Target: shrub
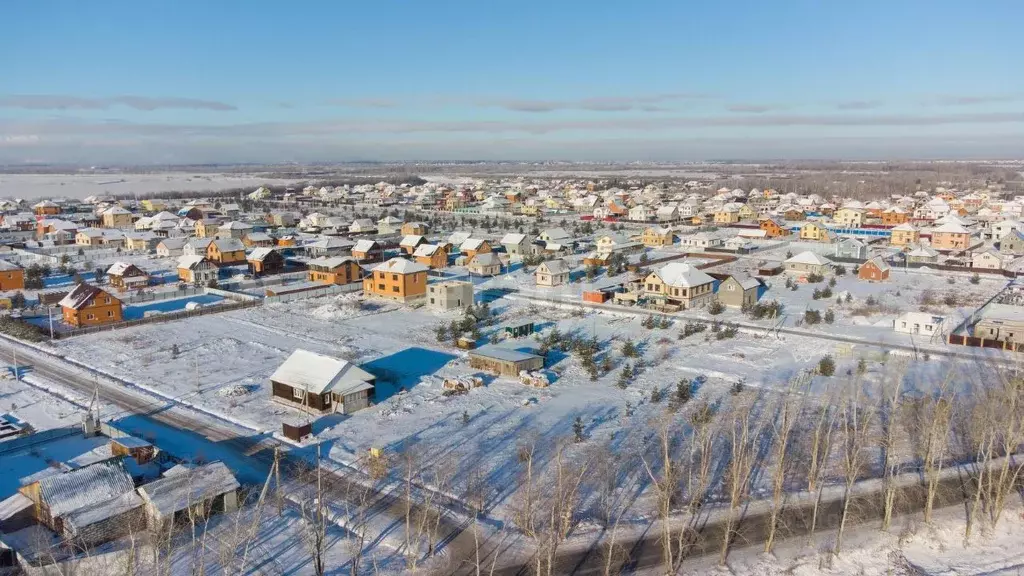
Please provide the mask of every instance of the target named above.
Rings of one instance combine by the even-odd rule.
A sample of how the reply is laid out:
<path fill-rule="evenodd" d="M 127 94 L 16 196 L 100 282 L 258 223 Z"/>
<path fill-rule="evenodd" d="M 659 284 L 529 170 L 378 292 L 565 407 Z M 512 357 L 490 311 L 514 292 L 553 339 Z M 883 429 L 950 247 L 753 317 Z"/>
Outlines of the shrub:
<path fill-rule="evenodd" d="M 836 276 L 844 276 L 847 272 L 845 266 L 840 265 L 835 267 L 834 272 Z"/>
<path fill-rule="evenodd" d="M 750 318 L 757 320 L 767 318 L 778 317 L 781 313 L 783 309 L 783 305 L 776 300 L 769 302 L 759 302 L 752 306 L 748 307 L 745 311 Z"/>
<path fill-rule="evenodd" d="M 804 322 L 809 325 L 814 325 L 820 323 L 822 319 L 822 316 L 820 312 L 816 310 L 806 310 L 804 316 Z"/>
<path fill-rule="evenodd" d="M 703 323 L 699 322 L 687 322 L 684 326 L 684 330 L 679 334 L 679 339 L 684 339 L 692 335 L 697 334 L 703 332 L 707 329 L 707 325 Z"/>
<path fill-rule="evenodd" d="M 835 275 L 829 279 L 828 284 L 829 288 L 835 287 L 837 283 Z"/>
<path fill-rule="evenodd" d="M 808 283 L 821 283 L 824 279 L 824 277 L 821 273 L 814 273 L 808 274 L 806 278 Z"/>
<path fill-rule="evenodd" d="M 674 401 L 680 405 L 684 405 L 690 400 L 692 395 L 691 382 L 686 379 L 682 379 L 677 383 L 675 392 Z"/>
<path fill-rule="evenodd" d="M 975 285 L 979 284 L 980 280 L 980 277 L 978 273 L 974 273 L 969 279 L 970 283 Z"/>
<path fill-rule="evenodd" d="M 653 404 L 658 404 L 662 399 L 663 395 L 661 389 L 656 387 L 656 388 L 652 389 L 650 397 L 650 402 Z"/>
<path fill-rule="evenodd" d="M 835 373 L 835 364 L 834 360 L 830 355 L 826 355 L 819 360 L 818 367 L 818 373 L 823 376 L 830 377 Z"/>
<path fill-rule="evenodd" d="M 633 358 L 638 357 L 639 353 L 635 344 L 631 340 L 627 339 L 622 346 L 622 355 L 628 358 Z"/>
<path fill-rule="evenodd" d="M 957 298 L 955 294 L 949 293 L 944 296 L 943 301 L 944 305 L 952 307 L 957 305 Z"/>
<path fill-rule="evenodd" d="M 825 313 L 823 318 L 826 324 L 833 324 L 835 320 L 835 314 L 832 309 L 828 309 Z"/>
<path fill-rule="evenodd" d="M 744 391 L 745 385 L 742 380 L 737 382 L 733 383 L 730 389 L 731 395 L 736 396 L 740 394 Z"/>
<path fill-rule="evenodd" d="M 722 340 L 732 338 L 736 336 L 738 332 L 738 328 L 734 325 L 730 324 L 724 326 L 720 329 L 716 331 L 716 340 Z"/>
<path fill-rule="evenodd" d="M 708 307 L 708 313 L 712 315 L 717 315 L 722 313 L 725 311 L 725 307 L 722 303 L 715 299 Z"/>
<path fill-rule="evenodd" d="M 865 301 L 865 305 L 870 306 L 874 306 L 878 304 L 877 300 L 872 296 L 868 296 Z"/>

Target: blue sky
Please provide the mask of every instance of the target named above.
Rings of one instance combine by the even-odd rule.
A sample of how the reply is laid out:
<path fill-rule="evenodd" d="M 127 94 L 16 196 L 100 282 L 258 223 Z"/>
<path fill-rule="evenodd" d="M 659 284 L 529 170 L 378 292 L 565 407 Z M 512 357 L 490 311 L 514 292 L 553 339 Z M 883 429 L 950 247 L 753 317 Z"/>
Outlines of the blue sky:
<path fill-rule="evenodd" d="M 710 2 L 454 1 L 347 1 L 181 0 L 154 2 L 43 0 L 5 5 L 0 31 L 0 162 L 146 163 L 468 159 L 685 160 L 720 158 L 1024 157 L 1024 45 L 1017 40 L 1024 4 L 1018 1 L 903 0 L 842 2 L 799 0 Z"/>

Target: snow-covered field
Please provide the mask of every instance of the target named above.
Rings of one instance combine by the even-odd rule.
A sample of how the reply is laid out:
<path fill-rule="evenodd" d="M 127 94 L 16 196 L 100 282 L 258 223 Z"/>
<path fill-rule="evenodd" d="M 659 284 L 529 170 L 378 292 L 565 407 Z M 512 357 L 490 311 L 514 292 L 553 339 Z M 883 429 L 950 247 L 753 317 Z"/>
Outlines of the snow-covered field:
<path fill-rule="evenodd" d="M 276 179 L 254 174 L 229 174 L 169 172 L 145 174 L 118 173 L 106 174 L 0 174 L 0 198 L 75 198 L 80 199 L 93 195 L 127 195 L 177 191 L 193 191 L 198 192 L 215 191 L 234 188 L 250 188 L 255 189 L 264 184 L 283 185 L 294 184 L 297 180 Z"/>

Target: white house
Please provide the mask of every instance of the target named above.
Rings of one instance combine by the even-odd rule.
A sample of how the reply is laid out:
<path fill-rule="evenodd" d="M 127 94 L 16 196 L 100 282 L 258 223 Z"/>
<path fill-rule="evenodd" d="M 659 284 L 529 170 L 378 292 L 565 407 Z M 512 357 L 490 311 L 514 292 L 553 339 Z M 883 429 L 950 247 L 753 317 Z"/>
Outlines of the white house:
<path fill-rule="evenodd" d="M 629 209 L 629 220 L 644 222 L 651 220 L 653 216 L 652 210 L 648 207 L 642 204 L 639 204 Z"/>
<path fill-rule="evenodd" d="M 922 312 L 906 312 L 894 320 L 893 328 L 895 332 L 910 334 L 918 334 L 930 337 L 941 332 L 945 322 L 945 317 Z"/>
<path fill-rule="evenodd" d="M 680 216 L 678 207 L 673 205 L 669 205 L 665 206 L 661 206 L 657 209 L 656 214 L 657 220 L 663 222 L 677 220 Z"/>
<path fill-rule="evenodd" d="M 537 286 L 551 287 L 558 286 L 565 284 L 569 281 L 569 268 L 565 261 L 558 259 L 543 262 L 536 268 L 535 277 Z"/>

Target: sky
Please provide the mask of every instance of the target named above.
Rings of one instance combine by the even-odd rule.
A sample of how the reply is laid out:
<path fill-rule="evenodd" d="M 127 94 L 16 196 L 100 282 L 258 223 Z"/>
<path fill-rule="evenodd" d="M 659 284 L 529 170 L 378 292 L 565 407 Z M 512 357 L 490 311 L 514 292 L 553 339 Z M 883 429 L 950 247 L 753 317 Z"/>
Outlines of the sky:
<path fill-rule="evenodd" d="M 5 4 L 0 22 L 0 163 L 168 164 L 185 163 L 465 160 L 686 161 L 716 159 L 839 158 L 1024 158 L 1024 44 L 1018 40 L 1024 5 L 1020 0 L 815 0 L 651 1 L 357 0 L 180 0 L 122 1 L 41 0 Z"/>

